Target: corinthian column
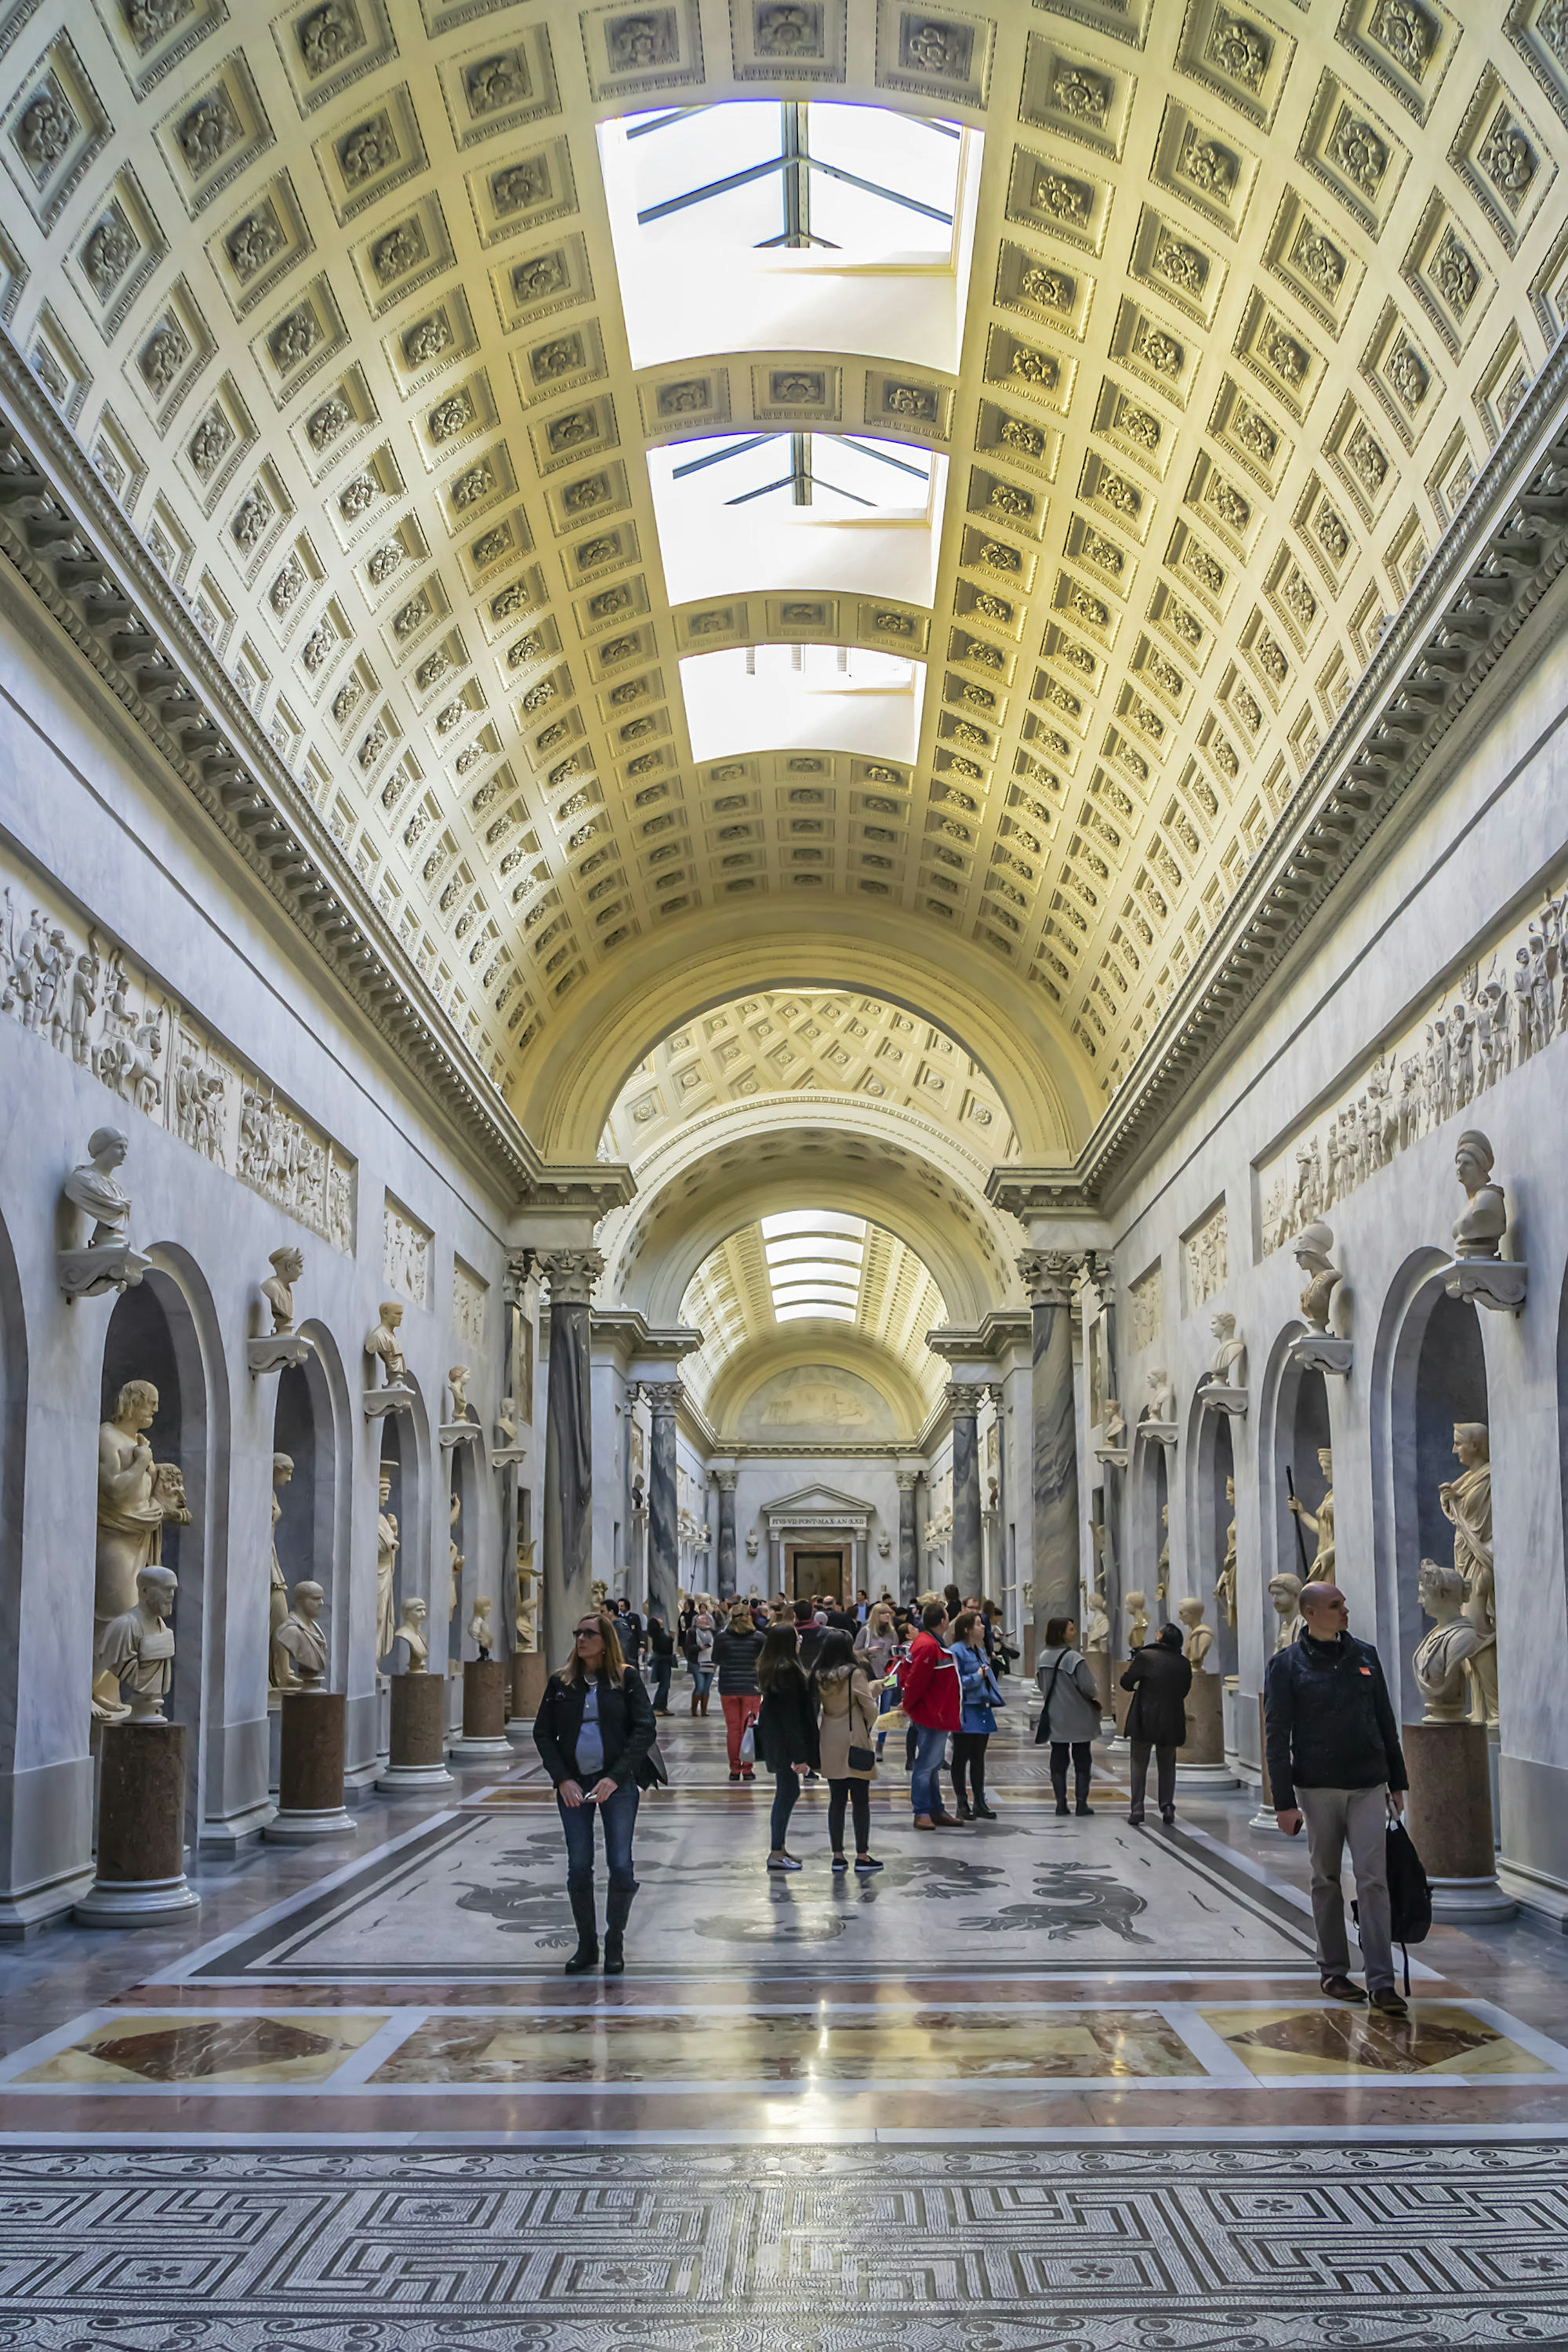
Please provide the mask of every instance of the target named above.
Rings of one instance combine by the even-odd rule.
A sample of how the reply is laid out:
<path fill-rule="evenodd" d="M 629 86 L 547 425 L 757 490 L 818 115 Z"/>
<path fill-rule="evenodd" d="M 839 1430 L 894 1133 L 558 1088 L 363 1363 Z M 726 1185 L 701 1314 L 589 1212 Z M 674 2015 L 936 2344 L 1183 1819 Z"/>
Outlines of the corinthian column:
<path fill-rule="evenodd" d="M 649 1490 L 648 1612 L 658 1614 L 667 1631 L 674 1633 L 679 1623 L 679 1604 L 676 1417 L 682 1392 L 680 1381 L 642 1382 L 642 1391 L 651 1410 Z"/>
<path fill-rule="evenodd" d="M 1043 1647 L 1046 1623 L 1054 1616 L 1078 1617 L 1079 1605 L 1079 1516 L 1071 1331 L 1071 1282 L 1080 1261 L 1072 1252 L 1030 1251 L 1017 1260 L 1019 1272 L 1030 1296 L 1032 1321 L 1032 1378 L 1031 1452 L 1033 1617 L 1037 1632 L 1036 1654 Z"/>
<path fill-rule="evenodd" d="M 717 1596 L 725 1601 L 734 1598 L 736 1591 L 736 1499 L 738 1470 L 719 1469 L 716 1474 L 720 1497 L 719 1506 L 717 1567 Z"/>
<path fill-rule="evenodd" d="M 952 1526 L 950 1580 L 958 1586 L 962 1597 L 979 1594 L 982 1571 L 982 1514 L 976 1418 L 981 1391 L 971 1384 L 949 1382 L 945 1395 L 952 1411 Z"/>
<path fill-rule="evenodd" d="M 604 1263 L 599 1253 L 590 1248 L 543 1251 L 538 1263 L 549 1284 L 551 1318 L 542 1528 L 543 1645 L 552 1666 L 570 1652 L 574 1622 L 591 1602 L 592 1510 L 591 1293 Z"/>

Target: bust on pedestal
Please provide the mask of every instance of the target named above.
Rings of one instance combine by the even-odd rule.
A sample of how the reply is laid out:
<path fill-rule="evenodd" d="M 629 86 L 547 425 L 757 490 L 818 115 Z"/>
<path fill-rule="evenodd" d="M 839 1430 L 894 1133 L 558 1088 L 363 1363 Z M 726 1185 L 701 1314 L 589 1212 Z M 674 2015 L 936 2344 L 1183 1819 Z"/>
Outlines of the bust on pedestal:
<path fill-rule="evenodd" d="M 178 1581 L 170 1570 L 149 1564 L 136 1574 L 136 1602 L 100 1628 L 95 1649 L 100 1671 L 116 1676 L 127 1696 L 123 1719 L 104 1723 L 100 1731 L 98 1847 L 95 1883 L 76 1908 L 76 1918 L 89 1926 L 139 1927 L 185 1916 L 200 1904 L 184 1878 L 184 1727 L 166 1721 L 162 1706 L 172 1686 L 175 1643 L 169 1624 Z"/>
<path fill-rule="evenodd" d="M 346 1698 L 323 1687 L 329 1660 L 324 1588 L 314 1580 L 301 1580 L 293 1586 L 289 1609 L 273 1643 L 289 1660 L 297 1681 L 282 1695 L 279 1811 L 263 1834 L 272 1842 L 299 1843 L 357 1834 L 357 1825 L 343 1807 Z"/>
<path fill-rule="evenodd" d="M 1237 1330 L 1236 1316 L 1226 1310 L 1214 1315 L 1210 1328 L 1217 1343 L 1210 1370 L 1198 1391 L 1199 1401 L 1204 1408 L 1240 1418 L 1246 1415 L 1247 1405 L 1246 1384 L 1246 1340 Z"/>
<path fill-rule="evenodd" d="M 367 1419 L 380 1419 L 392 1412 L 412 1412 L 417 1396 L 407 1376 L 406 1363 L 398 1334 L 405 1308 L 396 1299 L 380 1302 L 378 1325 L 367 1335 L 363 1351 L 372 1361 L 372 1383 L 363 1396 L 363 1410 Z M 383 1385 L 376 1386 L 374 1367 L 379 1364 L 384 1375 Z"/>
<path fill-rule="evenodd" d="M 1177 1753 L 1176 1770 L 1179 1783 L 1215 1788 L 1237 1786 L 1237 1777 L 1225 1762 L 1222 1677 L 1205 1669 L 1214 1641 L 1214 1632 L 1205 1622 L 1202 1598 L 1188 1596 L 1178 1603 L 1178 1615 L 1184 1629 L 1184 1654 L 1194 1671 L 1186 1701 L 1186 1738 Z"/>
<path fill-rule="evenodd" d="M 490 1599 L 487 1596 L 477 1597 L 468 1632 L 479 1655 L 463 1664 L 463 1730 L 454 1748 L 459 1759 L 510 1759 L 511 1749 L 506 1733 L 509 1674 L 505 1660 L 491 1657 Z"/>
<path fill-rule="evenodd" d="M 1269 1580 L 1268 1590 L 1277 1615 L 1278 1622 L 1273 1648 L 1277 1652 L 1288 1646 L 1298 1638 L 1302 1630 L 1303 1622 L 1300 1608 L 1301 1580 L 1289 1572 L 1281 1572 Z"/>
<path fill-rule="evenodd" d="M 452 1779 L 446 1768 L 446 1675 L 427 1671 L 428 1646 L 424 1631 L 428 1611 L 423 1599 L 416 1595 L 407 1598 L 394 1637 L 404 1643 L 408 1664 L 406 1671 L 392 1675 L 388 1767 L 378 1776 L 376 1786 L 385 1791 L 449 1786 Z"/>
<path fill-rule="evenodd" d="M 275 1373 L 307 1361 L 312 1351 L 312 1342 L 295 1331 L 293 1286 L 303 1273 L 303 1253 L 293 1244 L 286 1244 L 269 1254 L 273 1274 L 260 1283 L 258 1289 L 272 1316 L 271 1334 L 249 1339 L 247 1343 L 247 1362 L 252 1375 Z"/>
<path fill-rule="evenodd" d="M 112 1290 L 119 1293 L 140 1283 L 152 1262 L 131 1247 L 128 1230 L 132 1202 L 119 1181 L 118 1171 L 128 1155 L 128 1139 L 121 1130 L 106 1127 L 94 1131 L 88 1143 L 89 1159 L 68 1173 L 61 1189 L 66 1201 L 89 1223 L 86 1244 L 57 1252 L 57 1276 L 68 1300 L 95 1296 Z"/>
<path fill-rule="evenodd" d="M 1300 1310 L 1309 1330 L 1289 1341 L 1289 1359 L 1299 1367 L 1338 1376 L 1349 1376 L 1353 1356 L 1352 1340 L 1331 1330 L 1331 1316 L 1342 1277 L 1331 1260 L 1334 1239 L 1331 1227 L 1321 1222 L 1308 1224 L 1291 1244 L 1292 1253 L 1307 1280 L 1300 1297 Z"/>
<path fill-rule="evenodd" d="M 468 1365 L 458 1364 L 449 1368 L 447 1385 L 447 1416 L 437 1434 L 442 1450 L 450 1451 L 462 1444 L 478 1443 L 481 1433 L 478 1413 L 468 1401 L 467 1391 L 470 1372 Z"/>
<path fill-rule="evenodd" d="M 1459 1137 L 1456 1150 L 1456 1173 L 1467 1195 L 1467 1207 L 1451 1229 L 1456 1258 L 1444 1272 L 1444 1287 L 1448 1296 L 1496 1310 L 1517 1312 L 1521 1308 L 1528 1290 L 1528 1267 L 1522 1261 L 1503 1259 L 1500 1247 L 1508 1222 L 1504 1187 L 1492 1181 L 1494 1156 L 1489 1139 L 1479 1130 L 1467 1130 Z"/>

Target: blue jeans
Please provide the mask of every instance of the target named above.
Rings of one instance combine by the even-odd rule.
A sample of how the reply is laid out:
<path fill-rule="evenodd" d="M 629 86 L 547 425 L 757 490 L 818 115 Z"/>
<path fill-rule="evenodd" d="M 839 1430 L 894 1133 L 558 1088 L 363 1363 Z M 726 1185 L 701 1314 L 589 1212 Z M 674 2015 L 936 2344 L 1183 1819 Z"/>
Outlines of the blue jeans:
<path fill-rule="evenodd" d="M 567 1848 L 568 1881 L 593 1882 L 595 1855 L 594 1821 L 596 1811 L 602 1817 L 609 1884 L 635 1889 L 637 1885 L 633 1870 L 632 1842 L 640 1793 L 635 1783 L 620 1787 L 599 1806 L 589 1801 L 573 1809 L 556 1796 Z"/>
<path fill-rule="evenodd" d="M 933 1816 L 942 1809 L 939 1778 L 947 1736 L 943 1728 L 912 1726 L 915 1751 L 911 1775 L 911 1795 L 914 1814 Z"/>
<path fill-rule="evenodd" d="M 706 1696 L 710 1689 L 715 1670 L 711 1664 L 693 1664 L 692 1675 L 695 1691 L 698 1696 Z"/>
<path fill-rule="evenodd" d="M 653 1662 L 655 1680 L 653 1704 L 657 1711 L 668 1711 L 673 1661 L 673 1657 L 667 1655 L 656 1658 Z"/>

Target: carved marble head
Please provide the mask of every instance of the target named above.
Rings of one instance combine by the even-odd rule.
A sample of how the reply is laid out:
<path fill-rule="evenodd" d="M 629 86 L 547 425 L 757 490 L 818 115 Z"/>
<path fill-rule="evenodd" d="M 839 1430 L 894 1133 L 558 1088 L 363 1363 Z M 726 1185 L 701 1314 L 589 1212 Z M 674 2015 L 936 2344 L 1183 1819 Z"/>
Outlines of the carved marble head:
<path fill-rule="evenodd" d="M 1325 1478 L 1331 1483 L 1332 1475 L 1332 1448 L 1323 1447 L 1318 1449 L 1317 1457 L 1321 1470 Z"/>
<path fill-rule="evenodd" d="M 1494 1162 L 1494 1154 L 1489 1138 L 1479 1130 L 1466 1130 L 1459 1136 L 1456 1148 L 1456 1173 L 1467 1194 L 1472 1195 L 1489 1181 Z"/>
<path fill-rule="evenodd" d="M 274 1452 L 272 1465 L 272 1481 L 275 1487 L 285 1485 L 290 1481 L 294 1467 L 293 1458 L 282 1452 Z"/>
<path fill-rule="evenodd" d="M 138 1431 L 151 1426 L 159 1410 L 159 1392 L 152 1382 L 142 1380 L 133 1380 L 123 1384 L 117 1394 L 113 1418 L 117 1422 L 128 1423 Z"/>
<path fill-rule="evenodd" d="M 294 1613 L 310 1622 L 315 1622 L 322 1614 L 325 1603 L 325 1591 L 321 1583 L 311 1580 L 303 1580 L 294 1585 L 291 1593 L 291 1606 Z"/>
<path fill-rule="evenodd" d="M 383 1300 L 379 1306 L 378 1312 L 382 1325 L 389 1330 L 395 1330 L 401 1323 L 404 1314 L 403 1305 L 397 1300 Z"/>
<path fill-rule="evenodd" d="M 122 1131 L 106 1126 L 94 1131 L 89 1140 L 88 1150 L 89 1159 L 95 1165 L 107 1170 L 116 1169 L 125 1161 L 129 1149 L 128 1138 Z"/>
<path fill-rule="evenodd" d="M 278 1278 L 283 1283 L 290 1286 L 300 1278 L 304 1265 L 303 1252 L 295 1245 L 286 1244 L 272 1252 L 268 1258 Z"/>
<path fill-rule="evenodd" d="M 1488 1424 L 1479 1423 L 1455 1423 L 1453 1451 L 1464 1467 L 1468 1468 L 1489 1462 L 1489 1435 Z"/>
<path fill-rule="evenodd" d="M 1232 1339 L 1236 1329 L 1236 1315 L 1227 1311 L 1215 1312 L 1211 1320 L 1211 1331 L 1213 1336 L 1223 1342 Z"/>
<path fill-rule="evenodd" d="M 1426 1613 L 1436 1619 L 1457 1613 L 1467 1594 L 1468 1587 L 1463 1572 L 1451 1565 L 1425 1558 L 1419 1565 L 1418 1593 L 1421 1605 Z"/>
<path fill-rule="evenodd" d="M 384 1508 L 390 1500 L 392 1489 L 392 1474 L 386 1465 L 383 1465 L 380 1470 L 378 1483 L 379 1500 Z"/>
<path fill-rule="evenodd" d="M 161 1620 L 166 1620 L 173 1612 L 178 1580 L 171 1570 L 154 1565 L 140 1570 L 136 1579 L 138 1601 Z"/>
<path fill-rule="evenodd" d="M 1292 1612 L 1299 1608 L 1302 1580 L 1290 1572 L 1281 1572 L 1269 1580 L 1268 1591 L 1277 1609 L 1280 1609 L 1282 1602 L 1288 1602 Z"/>
<path fill-rule="evenodd" d="M 1331 1227 L 1324 1223 L 1317 1222 L 1304 1227 L 1292 1244 L 1292 1252 L 1302 1270 L 1316 1273 L 1331 1270 L 1331 1253 L 1333 1246 L 1333 1234 Z"/>

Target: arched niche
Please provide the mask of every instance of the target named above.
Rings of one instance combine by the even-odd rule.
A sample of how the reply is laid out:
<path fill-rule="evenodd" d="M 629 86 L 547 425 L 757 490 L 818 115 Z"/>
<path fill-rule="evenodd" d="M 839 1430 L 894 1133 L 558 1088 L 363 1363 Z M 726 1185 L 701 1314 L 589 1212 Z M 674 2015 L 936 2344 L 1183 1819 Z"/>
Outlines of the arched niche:
<path fill-rule="evenodd" d="M 208 1689 L 222 1687 L 223 1580 L 226 1562 L 220 1532 L 227 1522 L 227 1397 L 211 1301 L 202 1276 L 182 1249 L 161 1244 L 147 1253 L 153 1261 L 141 1282 L 118 1298 L 105 1331 L 100 1380 L 100 1422 L 111 1419 L 122 1387 L 134 1381 L 149 1381 L 157 1393 L 157 1410 L 145 1433 L 153 1462 L 167 1473 L 157 1487 L 165 1513 L 157 1538 L 157 1558 L 179 1579 L 174 1614 L 175 1660 L 166 1715 L 187 1728 L 186 1825 L 190 1843 L 199 1840 L 207 1775 Z M 134 1605 L 134 1571 L 129 1552 L 100 1538 L 94 1630 L 120 1607 Z"/>
<path fill-rule="evenodd" d="M 1127 1507 L 1122 1517 L 1126 1556 L 1121 1563 L 1121 1590 L 1122 1601 L 1132 1591 L 1144 1593 L 1151 1639 L 1172 1612 L 1173 1598 L 1168 1590 L 1163 1600 L 1157 1587 L 1169 1578 L 1160 1560 L 1170 1531 L 1161 1514 L 1167 1512 L 1171 1500 L 1165 1446 L 1152 1441 L 1136 1439 L 1132 1459 L 1127 1472 Z M 1129 1649 L 1126 1612 L 1112 1626 L 1114 1654 L 1124 1655 Z"/>
<path fill-rule="evenodd" d="M 379 1433 L 377 1562 L 375 1604 L 373 1616 L 374 1668 L 379 1674 L 390 1674 L 395 1667 L 396 1644 L 392 1637 L 406 1593 L 419 1587 L 410 1581 L 418 1487 L 417 1450 L 406 1434 L 407 1416 L 390 1412 L 374 1424 Z M 390 1593 L 384 1593 L 379 1523 L 384 1519 L 395 1528 L 395 1539 Z"/>
<path fill-rule="evenodd" d="M 482 1507 L 480 1486 L 482 1462 L 479 1443 L 457 1445 L 447 1458 L 447 1544 L 455 1547 L 463 1562 L 454 1588 L 449 1573 L 450 1552 L 442 1552 L 443 1570 L 437 1580 L 435 1618 L 451 1602 L 447 1630 L 446 1654 L 450 1662 L 460 1663 L 465 1655 L 464 1640 L 476 1596 L 484 1589 Z M 440 1650 L 439 1633 L 435 1647 Z"/>
<path fill-rule="evenodd" d="M 323 1326 L 310 1321 L 300 1328 L 313 1342 L 312 1352 L 302 1365 L 287 1367 L 279 1376 L 274 1415 L 274 1452 L 288 1454 L 294 1465 L 291 1477 L 278 1492 L 280 1513 L 275 1533 L 277 1554 L 288 1588 L 306 1578 L 321 1584 L 325 1596 L 324 1618 L 331 1631 L 328 1681 L 332 1688 L 342 1688 L 347 1623 L 347 1578 L 341 1571 L 348 1557 L 348 1494 L 344 1475 L 347 1393 L 334 1342 Z"/>
<path fill-rule="evenodd" d="M 1213 1656 L 1222 1675 L 1237 1674 L 1238 1652 L 1237 1629 L 1226 1612 L 1222 1583 L 1229 1530 L 1237 1517 L 1236 1504 L 1226 1494 L 1226 1485 L 1235 1479 L 1235 1458 L 1229 1415 L 1203 1410 L 1194 1398 L 1185 1454 L 1189 1475 L 1187 1498 L 1188 1557 L 1187 1591 L 1204 1600 L 1205 1620 L 1215 1631 Z M 1240 1591 L 1236 1591 L 1236 1612 L 1239 1620 Z"/>
<path fill-rule="evenodd" d="M 1452 1447 L 1455 1423 L 1489 1422 L 1488 1387 L 1480 1319 L 1473 1304 L 1448 1297 L 1442 1285 L 1443 1253 L 1423 1250 L 1406 1261 L 1389 1289 L 1380 1323 L 1373 1373 L 1374 1547 L 1378 1559 L 1379 1629 L 1386 1668 L 1404 1719 L 1418 1719 L 1423 1706 L 1407 1664 L 1426 1626 L 1417 1597 L 1421 1559 L 1448 1562 L 1454 1559 L 1454 1529 L 1440 1507 L 1439 1487 L 1461 1474 Z"/>
<path fill-rule="evenodd" d="M 1302 1533 L 1289 1509 L 1286 1465 L 1310 1509 L 1323 1485 L 1317 1461 L 1318 1447 L 1330 1444 L 1327 1401 L 1321 1374 L 1303 1372 L 1290 1359 L 1290 1343 L 1306 1330 L 1301 1321 L 1292 1321 L 1276 1336 L 1263 1371 L 1257 1402 L 1259 1552 L 1258 1574 L 1260 1586 L 1261 1639 L 1258 1688 L 1276 1641 L 1279 1622 L 1267 1588 L 1276 1576 L 1288 1573 L 1300 1580 L 1313 1556 L 1313 1542 Z M 1248 1622 L 1247 1603 L 1238 1583 L 1238 1618 L 1243 1628 Z M 1303 1494 L 1301 1472 L 1310 1464 L 1310 1477 Z M 1248 1573 L 1243 1561 L 1239 1576 Z"/>

